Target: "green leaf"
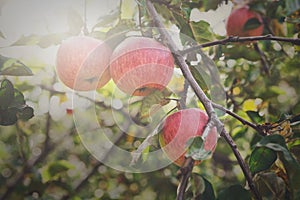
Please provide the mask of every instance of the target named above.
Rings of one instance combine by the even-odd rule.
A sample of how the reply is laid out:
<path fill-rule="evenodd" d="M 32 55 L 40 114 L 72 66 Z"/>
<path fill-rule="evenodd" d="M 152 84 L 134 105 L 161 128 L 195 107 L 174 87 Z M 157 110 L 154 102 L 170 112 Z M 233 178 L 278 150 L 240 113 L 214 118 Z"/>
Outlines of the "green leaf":
<path fill-rule="evenodd" d="M 191 179 L 193 194 L 193 198 L 196 199 L 204 199 L 215 200 L 216 198 L 214 192 L 213 186 L 212 185 L 207 179 L 200 175 L 195 173 L 193 173 Z"/>
<path fill-rule="evenodd" d="M 205 80 L 209 75 L 199 66 L 201 65 L 197 65 L 195 66 L 190 66 L 190 70 L 194 78 L 198 84 L 202 89 L 204 91 L 208 91 L 208 87 Z"/>
<path fill-rule="evenodd" d="M 251 195 L 249 191 L 245 189 L 240 185 L 233 185 L 221 191 L 218 196 L 217 200 L 251 200 Z"/>
<path fill-rule="evenodd" d="M 188 149 L 185 155 L 187 157 L 191 157 L 195 160 L 203 160 L 210 156 L 213 153 L 210 151 L 206 151 L 204 148 L 204 144 L 203 140 L 201 136 L 199 136 L 191 138 L 186 142 L 186 146 Z"/>
<path fill-rule="evenodd" d="M 213 9 L 211 10 L 215 10 L 219 7 L 218 6 L 222 4 L 224 0 L 203 0 L 204 4 L 205 11 L 207 11 Z"/>
<path fill-rule="evenodd" d="M 63 39 L 68 37 L 73 34 L 67 33 L 54 33 L 56 34 L 42 35 L 38 35 L 34 34 L 27 36 L 21 36 L 17 41 L 10 45 L 13 46 L 31 46 L 36 45 L 42 48 L 46 48 L 51 46 L 60 44 Z"/>
<path fill-rule="evenodd" d="M 264 173 L 261 173 L 257 174 L 254 178 L 254 182 L 256 187 L 263 198 L 264 199 L 285 199 L 286 191 L 286 185 L 283 179 L 279 177 L 273 172 L 268 172 Z"/>
<path fill-rule="evenodd" d="M 0 109 L 5 109 L 13 102 L 14 98 L 14 87 L 12 83 L 8 80 L 6 79 L 1 82 L 0 93 Z"/>
<path fill-rule="evenodd" d="M 143 150 L 142 155 L 142 160 L 145 161 L 147 160 L 149 154 L 150 148 L 150 146 L 148 146 Z"/>
<path fill-rule="evenodd" d="M 24 96 L 19 90 L 15 89 L 14 90 L 14 100 L 11 102 L 10 107 L 18 107 L 24 105 L 25 105 L 26 101 L 25 103 Z"/>
<path fill-rule="evenodd" d="M 17 41 L 10 45 L 13 46 L 25 46 L 34 45 L 38 44 L 38 43 L 40 40 L 41 36 L 34 34 L 27 36 L 22 35 Z"/>
<path fill-rule="evenodd" d="M 263 138 L 257 145 L 257 147 L 265 147 L 277 152 L 279 156 L 279 158 L 283 164 L 287 173 L 291 190 L 292 191 L 293 199 L 300 199 L 300 165 L 295 159 L 289 151 L 286 146 L 284 138 L 280 135 L 276 134 L 272 135 L 270 135 Z"/>
<path fill-rule="evenodd" d="M 20 76 L 29 76 L 33 75 L 33 74 L 30 68 L 29 68 L 21 62 L 19 60 L 2 56 L 1 54 L 0 56 L 0 75 Z"/>
<path fill-rule="evenodd" d="M 136 122 L 142 124 L 142 125 L 146 125 L 151 122 L 151 116 L 157 112 L 160 108 L 160 107 L 165 105 L 169 103 L 170 101 L 171 100 L 165 98 L 168 97 L 171 95 L 171 91 L 167 89 L 162 90 L 164 91 L 155 90 L 148 95 L 143 98 L 140 105 L 139 110 L 136 117 Z"/>
<path fill-rule="evenodd" d="M 225 46 L 221 46 L 221 50 L 224 55 L 229 59 L 237 59 L 242 58 L 246 59 L 250 61 L 258 61 L 260 60 L 260 56 L 259 53 L 250 49 L 245 45 L 236 45 L 232 47 L 228 48 L 228 46 L 224 45 Z"/>
<path fill-rule="evenodd" d="M 255 148 L 253 152 L 251 154 L 249 162 L 250 171 L 254 174 L 261 171 L 268 169 L 276 160 L 277 158 L 277 154 L 273 150 L 263 147 L 259 148 Z"/>
<path fill-rule="evenodd" d="M 97 28 L 102 27 L 113 26 L 113 25 L 118 19 L 120 13 L 118 12 L 113 12 L 109 14 L 101 17 L 97 20 L 100 20 L 92 27 L 92 31 L 93 31 Z"/>
<path fill-rule="evenodd" d="M 65 160 L 58 160 L 60 161 L 56 161 L 52 163 L 51 163 L 43 168 L 41 174 L 43 183 L 49 182 L 50 181 L 57 180 L 65 173 L 69 170 L 75 168 L 75 166 L 69 162 Z"/>
<path fill-rule="evenodd" d="M 28 106 L 27 106 L 23 108 L 18 110 L 17 115 L 18 119 L 20 119 L 26 121 L 30 119 L 34 116 L 34 112 L 33 108 L 32 108 Z"/>
<path fill-rule="evenodd" d="M 260 27 L 262 23 L 256 18 L 250 18 L 245 24 L 243 28 L 243 31 L 246 31 L 255 29 L 259 27 L 259 25 Z"/>
<path fill-rule="evenodd" d="M 10 109 L 6 109 L 4 110 L 0 109 L 0 125 L 5 126 L 9 126 L 15 124 L 17 121 L 17 115 L 16 117 L 17 109 L 15 108 L 8 108 Z"/>
<path fill-rule="evenodd" d="M 208 22 L 201 20 L 198 22 L 190 22 L 191 27 L 195 40 L 199 43 L 203 43 L 208 42 L 214 40 L 214 36 L 211 30 L 210 25 Z"/>
<path fill-rule="evenodd" d="M 254 111 L 246 111 L 246 113 L 250 119 L 254 122 L 258 124 L 262 123 L 264 120 L 259 114 L 258 112 Z"/>

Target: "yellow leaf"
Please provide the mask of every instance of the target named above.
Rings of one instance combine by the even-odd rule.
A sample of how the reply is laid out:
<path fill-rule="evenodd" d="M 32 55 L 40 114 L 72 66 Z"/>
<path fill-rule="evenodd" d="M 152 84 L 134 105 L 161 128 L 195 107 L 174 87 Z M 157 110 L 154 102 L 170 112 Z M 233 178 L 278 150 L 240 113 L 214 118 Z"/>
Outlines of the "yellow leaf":
<path fill-rule="evenodd" d="M 255 100 L 253 99 L 247 99 L 243 104 L 243 108 L 242 106 L 243 111 L 257 111 L 257 108 L 255 104 Z"/>
<path fill-rule="evenodd" d="M 136 0 L 124 0 L 122 1 L 121 12 L 121 19 L 132 19 L 135 12 L 136 5 L 137 5 L 135 1 Z"/>

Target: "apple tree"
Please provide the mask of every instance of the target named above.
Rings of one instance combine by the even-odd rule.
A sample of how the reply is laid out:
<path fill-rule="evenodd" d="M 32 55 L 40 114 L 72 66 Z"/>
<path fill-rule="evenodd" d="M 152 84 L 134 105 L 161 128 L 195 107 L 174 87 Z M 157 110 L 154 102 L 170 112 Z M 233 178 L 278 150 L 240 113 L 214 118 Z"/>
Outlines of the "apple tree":
<path fill-rule="evenodd" d="M 16 0 L 1 2 L 0 59 L 0 199 L 209 199 L 213 200 L 238 199 L 300 199 L 300 134 L 299 130 L 300 112 L 300 68 L 299 49 L 300 43 L 300 0 L 231 0 L 139 0 L 105 1 L 85 0 L 68 2 L 56 1 L 51 5 L 45 1 L 31 1 L 31 7 Z M 31 33 L 19 34 L 10 30 L 21 30 L 24 24 Z M 43 28 L 37 29 L 39 23 Z"/>

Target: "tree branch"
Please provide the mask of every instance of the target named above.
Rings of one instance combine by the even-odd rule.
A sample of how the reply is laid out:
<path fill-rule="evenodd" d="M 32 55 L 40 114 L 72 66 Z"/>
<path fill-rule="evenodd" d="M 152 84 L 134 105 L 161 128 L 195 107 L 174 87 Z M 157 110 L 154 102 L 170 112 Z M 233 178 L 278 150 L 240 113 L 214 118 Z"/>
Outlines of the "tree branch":
<path fill-rule="evenodd" d="M 218 45 L 224 45 L 228 43 L 236 43 L 250 41 L 254 41 L 269 40 L 286 42 L 299 46 L 300 44 L 300 39 L 296 38 L 291 38 L 279 37 L 268 34 L 268 35 L 259 36 L 249 37 L 245 37 L 231 36 L 221 40 L 205 43 L 198 45 L 193 46 L 189 48 L 179 51 L 182 55 L 186 54 L 193 51 L 203 48 Z"/>
<path fill-rule="evenodd" d="M 178 187 L 177 196 L 176 200 L 184 200 L 184 196 L 186 188 L 187 188 L 188 182 L 191 175 L 194 163 L 194 160 L 190 157 L 188 157 L 185 161 L 183 165 L 180 170 L 181 174 L 181 178 L 180 183 Z"/>
<path fill-rule="evenodd" d="M 182 55 L 182 51 L 180 52 L 171 37 L 165 29 L 163 24 L 155 8 L 151 2 L 147 0 L 146 3 L 148 10 L 151 15 L 154 22 L 158 28 L 158 30 L 162 36 L 165 40 L 168 46 L 173 53 L 175 60 L 177 64 L 180 68 L 184 76 L 188 81 L 197 96 L 203 105 L 210 118 L 208 123 L 204 131 L 203 135 L 209 132 L 212 127 L 216 126 L 220 130 L 222 130 L 222 135 L 232 148 L 232 149 L 238 160 L 252 192 L 257 200 L 260 200 L 261 198 L 254 185 L 251 174 L 248 169 L 247 165 L 242 158 L 239 153 L 234 142 L 229 134 L 226 133 L 225 129 L 223 129 L 223 125 L 217 117 L 214 110 L 212 103 L 207 97 L 203 91 L 199 86 L 192 75 L 187 64 L 186 63 L 184 58 Z M 182 179 L 180 186 L 184 187 L 185 183 L 184 182 L 189 176 L 189 175 L 185 177 L 185 180 Z M 182 188 L 181 191 L 185 191 L 185 188 Z"/>
<path fill-rule="evenodd" d="M 245 162 L 238 150 L 236 145 L 232 138 L 229 134 L 224 128 L 223 131 L 222 130 L 221 135 L 226 141 L 230 146 L 241 168 L 251 190 L 254 196 L 257 200 L 261 200 L 262 198 L 259 192 L 255 186 L 253 181 L 251 172 L 250 171 L 249 167 Z"/>

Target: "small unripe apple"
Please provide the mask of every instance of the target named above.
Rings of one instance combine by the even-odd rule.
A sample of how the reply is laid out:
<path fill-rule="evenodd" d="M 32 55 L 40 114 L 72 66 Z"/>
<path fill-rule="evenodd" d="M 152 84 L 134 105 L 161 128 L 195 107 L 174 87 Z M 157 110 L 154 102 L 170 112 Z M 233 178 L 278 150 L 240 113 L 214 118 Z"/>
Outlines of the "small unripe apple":
<path fill-rule="evenodd" d="M 226 23 L 226 27 L 227 35 L 230 36 L 238 36 L 243 37 L 254 36 L 258 36 L 262 35 L 264 27 L 262 17 L 257 13 L 251 10 L 250 10 L 248 6 L 245 6 L 234 9 L 233 10 L 229 16 Z M 253 20 L 254 24 L 256 24 L 253 28 L 249 27 L 245 27 L 246 24 L 249 20 Z"/>
<path fill-rule="evenodd" d="M 198 136 L 202 136 L 206 125 L 208 122 L 208 117 L 206 113 L 199 109 L 193 108 L 188 109 L 180 110 L 168 116 L 165 120 L 163 124 L 161 132 L 159 134 L 159 141 L 161 146 L 169 159 L 173 161 L 176 165 L 181 166 L 184 164 L 185 158 L 185 154 L 188 147 L 186 147 L 187 141 L 192 138 Z M 217 143 L 218 135 L 216 128 L 214 126 L 210 131 L 205 141 L 204 146 L 204 150 L 213 152 L 215 149 Z M 202 161 L 196 161 L 195 165 L 199 164 Z"/>
<path fill-rule="evenodd" d="M 143 37 L 138 37 L 128 37 L 118 45 L 112 53 L 110 67 L 110 74 L 119 89 L 128 94 L 138 96 L 145 96 L 155 90 L 163 90 L 169 82 L 173 74 L 174 66 L 174 60 L 172 54 L 168 48 L 155 40 L 151 38 Z"/>
<path fill-rule="evenodd" d="M 80 91 L 87 91 L 97 89 L 103 87 L 111 78 L 109 72 L 109 62 L 112 51 L 111 48 L 102 41 L 97 39 L 85 36 L 76 36 L 63 41 L 59 48 L 57 53 L 56 68 L 57 73 L 60 80 L 67 86 L 72 89 Z"/>

